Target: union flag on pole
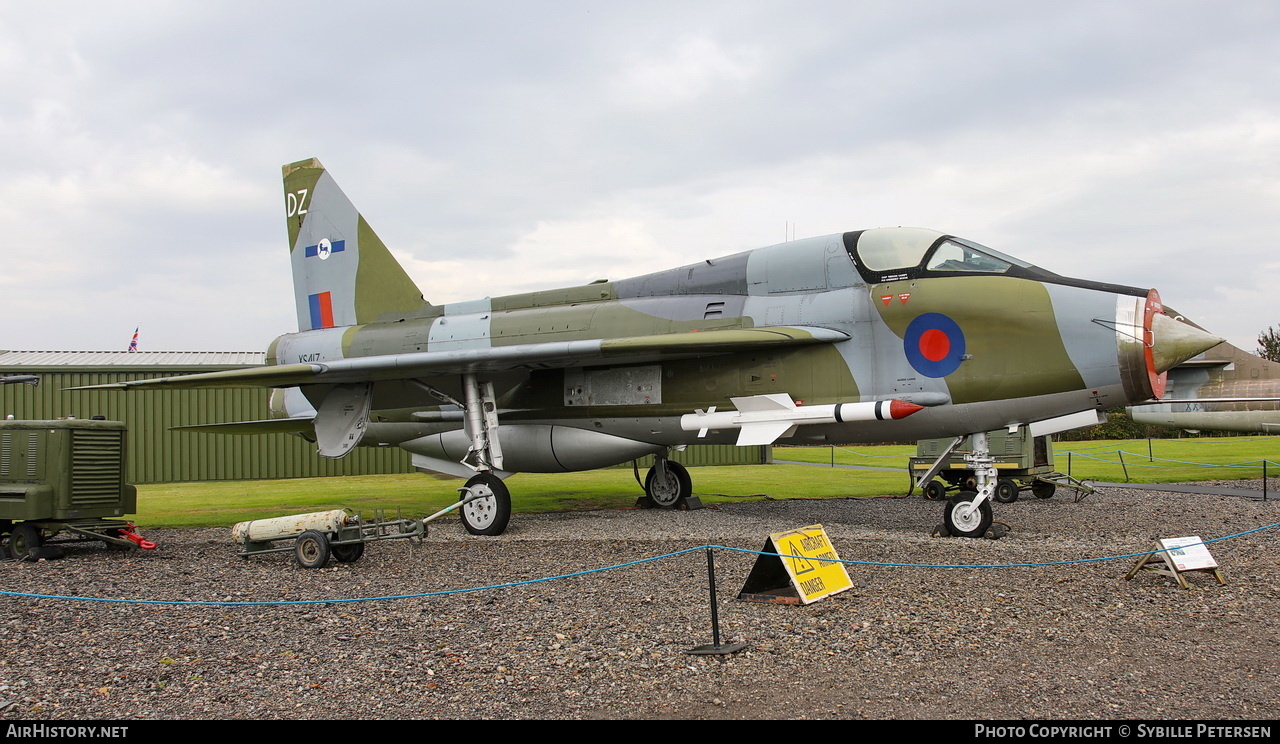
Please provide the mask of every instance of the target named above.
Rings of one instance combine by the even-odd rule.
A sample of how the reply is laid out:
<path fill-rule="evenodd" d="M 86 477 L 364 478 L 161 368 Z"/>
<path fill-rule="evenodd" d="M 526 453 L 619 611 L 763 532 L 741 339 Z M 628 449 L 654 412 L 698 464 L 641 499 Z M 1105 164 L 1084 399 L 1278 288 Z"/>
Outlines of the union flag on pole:
<path fill-rule="evenodd" d="M 132 352 L 138 352 L 138 346 L 139 334 L 140 326 L 136 327 L 127 351 Z"/>

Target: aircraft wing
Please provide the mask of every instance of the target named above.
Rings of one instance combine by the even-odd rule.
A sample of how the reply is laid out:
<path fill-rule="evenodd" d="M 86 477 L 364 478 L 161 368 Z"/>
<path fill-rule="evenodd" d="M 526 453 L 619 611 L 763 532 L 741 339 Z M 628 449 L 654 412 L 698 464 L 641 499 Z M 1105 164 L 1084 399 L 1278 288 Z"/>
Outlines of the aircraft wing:
<path fill-rule="evenodd" d="M 210 433 L 237 434 L 300 433 L 311 433 L 314 429 L 313 423 L 314 416 L 205 424 L 186 425 L 169 427 L 174 430 L 192 431 Z"/>
<path fill-rule="evenodd" d="M 1260 396 L 1256 397 L 1215 397 L 1193 398 L 1169 398 L 1151 399 L 1144 402 L 1134 404 L 1129 407 L 1149 406 L 1161 404 L 1185 404 L 1208 403 L 1242 403 L 1257 402 L 1280 401 L 1280 397 L 1271 396 L 1271 397 Z"/>
<path fill-rule="evenodd" d="M 825 328 L 788 326 L 735 329 L 616 338 L 582 340 L 372 356 L 321 362 L 277 365 L 77 387 L 67 389 L 169 389 L 258 387 L 275 388 L 314 384 L 340 384 L 526 369 L 566 368 L 602 364 L 639 364 L 671 359 L 843 341 L 850 337 L 845 333 Z"/>

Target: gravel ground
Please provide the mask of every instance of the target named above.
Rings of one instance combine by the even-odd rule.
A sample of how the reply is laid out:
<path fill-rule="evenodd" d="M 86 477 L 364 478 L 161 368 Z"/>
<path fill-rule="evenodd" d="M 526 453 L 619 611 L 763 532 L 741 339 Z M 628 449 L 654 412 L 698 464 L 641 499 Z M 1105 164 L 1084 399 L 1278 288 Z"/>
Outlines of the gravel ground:
<path fill-rule="evenodd" d="M 704 551 L 584 576 L 449 596 L 287 606 L 170 606 L 3 596 L 0 612 L 0 719 L 316 719 L 349 718 L 652 719 L 1171 719 L 1280 719 L 1275 681 L 1280 649 L 1275 529 L 1212 544 L 1228 584 L 1194 573 L 1190 591 L 1153 572 L 1125 581 L 1133 558 L 1064 566 L 992 568 L 849 567 L 854 589 L 805 607 L 758 604 L 735 600 L 756 556 L 726 551 L 715 553 L 723 639 L 748 641 L 746 650 L 723 658 L 684 653 L 712 640 Z M 1153 537 L 1229 535 L 1280 521 L 1280 503 L 1241 498 L 1108 489 L 1077 503 L 1066 496 L 996 506 L 996 518 L 1012 528 L 1000 541 L 930 537 L 942 505 L 920 499 L 757 501 L 689 512 L 623 510 L 515 516 L 506 536 L 470 538 L 453 518 L 436 523 L 423 545 L 398 540 L 371 545 L 361 561 L 305 571 L 286 554 L 239 560 L 227 530 L 143 530 L 162 547 L 153 554 L 115 553 L 95 544 L 71 546 L 61 561 L 0 563 L 0 589 L 15 592 L 155 600 L 260 601 L 356 598 L 443 591 L 551 576 L 634 561 L 707 544 L 759 550 L 768 534 L 821 522 L 845 560 L 966 565 L 1042 562 L 1123 555 L 1150 549 Z M 1229 484 L 1260 489 L 1259 480 Z"/>

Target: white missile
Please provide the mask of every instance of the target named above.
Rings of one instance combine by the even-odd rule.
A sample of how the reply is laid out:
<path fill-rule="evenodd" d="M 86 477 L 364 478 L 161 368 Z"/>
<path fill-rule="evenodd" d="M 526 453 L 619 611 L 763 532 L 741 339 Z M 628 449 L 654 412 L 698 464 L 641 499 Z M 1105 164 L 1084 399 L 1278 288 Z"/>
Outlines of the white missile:
<path fill-rule="evenodd" d="M 681 417 L 681 428 L 686 431 L 698 431 L 698 437 L 704 437 L 709 430 L 740 429 L 737 446 L 767 445 L 784 436 L 789 436 L 800 425 L 841 423 L 845 422 L 901 419 L 923 409 L 921 405 L 899 400 L 888 400 L 808 406 L 797 406 L 787 393 L 730 398 L 737 410 L 716 412 L 715 406 L 706 411 L 699 410 Z"/>

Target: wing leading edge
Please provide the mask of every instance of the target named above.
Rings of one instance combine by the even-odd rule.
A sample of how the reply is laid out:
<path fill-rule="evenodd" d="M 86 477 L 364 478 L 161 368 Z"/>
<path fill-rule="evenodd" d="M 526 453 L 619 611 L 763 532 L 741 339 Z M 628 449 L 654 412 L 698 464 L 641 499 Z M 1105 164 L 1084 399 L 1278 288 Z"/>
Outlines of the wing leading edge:
<path fill-rule="evenodd" d="M 605 339 L 583 340 L 373 356 L 314 363 L 278 365 L 68 388 L 128 390 L 139 389 L 278 388 L 312 384 L 340 384 L 523 369 L 569 368 L 597 363 L 636 364 L 714 354 L 726 354 L 760 349 L 830 343 L 848 340 L 848 334 L 826 328 L 789 326 L 723 330 Z"/>

